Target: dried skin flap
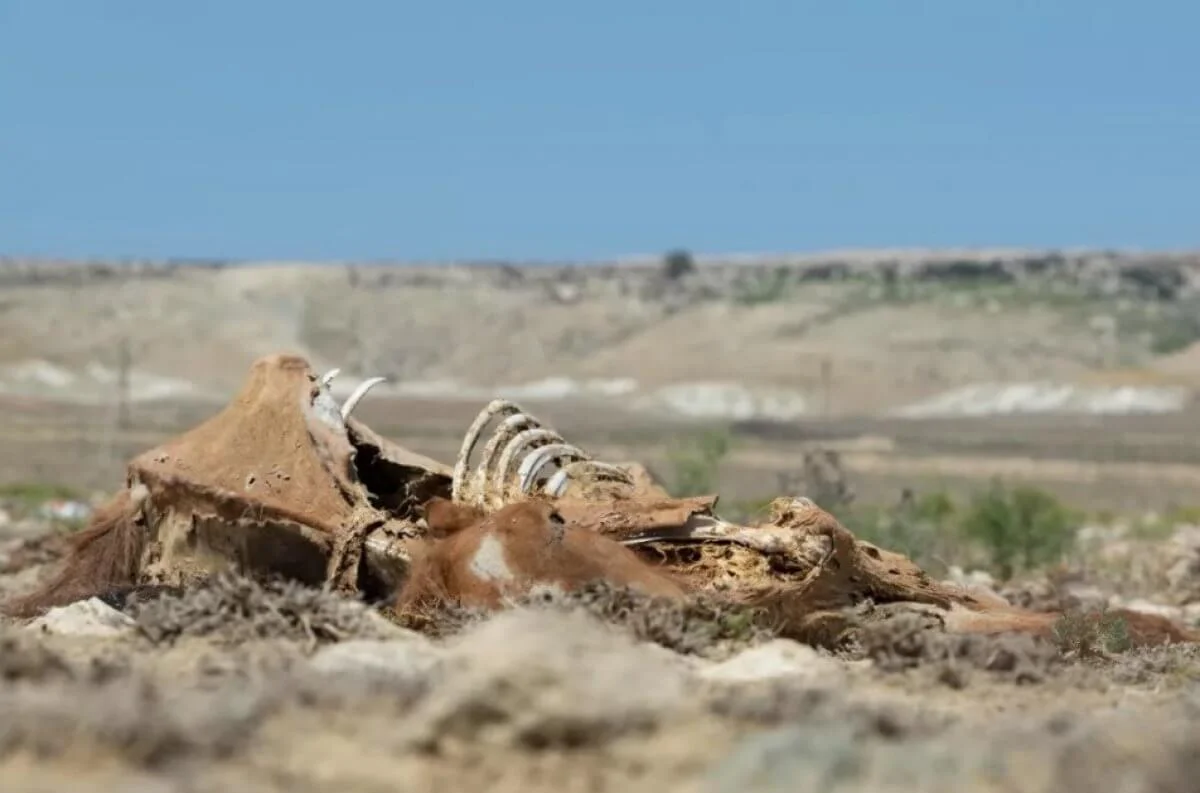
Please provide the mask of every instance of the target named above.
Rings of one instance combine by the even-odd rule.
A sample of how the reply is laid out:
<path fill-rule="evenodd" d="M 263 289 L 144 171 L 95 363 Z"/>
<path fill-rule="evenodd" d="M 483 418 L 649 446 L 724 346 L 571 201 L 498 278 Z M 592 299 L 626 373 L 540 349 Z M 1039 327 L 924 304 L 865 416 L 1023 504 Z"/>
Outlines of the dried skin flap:
<path fill-rule="evenodd" d="M 907 603 L 947 610 L 954 608 L 972 611 L 989 610 L 992 606 L 959 589 L 934 580 L 908 558 L 858 540 L 830 514 L 805 499 L 779 499 L 772 506 L 770 521 L 758 526 L 739 526 L 718 521 L 695 523 L 685 535 L 636 547 L 642 557 L 663 567 L 694 591 L 709 591 L 769 610 L 786 635 L 820 644 L 834 642 L 845 621 L 835 615 L 868 599 L 878 603 Z"/>
<path fill-rule="evenodd" d="M 570 497 L 553 501 L 554 507 L 567 523 L 574 527 L 596 532 L 618 541 L 634 540 L 641 533 L 657 533 L 686 526 L 695 515 L 710 515 L 718 499 L 715 495 L 680 499 L 666 498 L 637 498 L 597 501 Z"/>
<path fill-rule="evenodd" d="M 130 462 L 130 482 L 148 488 L 144 514 L 151 533 L 140 576 L 145 581 L 177 583 L 231 566 L 250 572 L 280 574 L 314 585 L 335 578 L 355 582 L 363 532 L 381 521 L 354 469 L 354 450 L 335 402 L 320 387 L 315 374 L 302 357 L 278 355 L 257 360 L 239 394 L 218 415 Z"/>
<path fill-rule="evenodd" d="M 353 452 L 335 405 L 331 416 L 326 406 L 318 405 L 320 393 L 313 373 L 303 358 L 279 355 L 257 360 L 239 394 L 217 415 L 159 447 L 139 455 L 130 463 L 130 479 L 146 484 L 154 498 L 160 491 L 169 496 L 158 508 L 169 509 L 184 490 L 206 500 L 238 502 L 252 519 L 281 519 L 294 521 L 332 535 L 367 497 L 353 472 Z"/>

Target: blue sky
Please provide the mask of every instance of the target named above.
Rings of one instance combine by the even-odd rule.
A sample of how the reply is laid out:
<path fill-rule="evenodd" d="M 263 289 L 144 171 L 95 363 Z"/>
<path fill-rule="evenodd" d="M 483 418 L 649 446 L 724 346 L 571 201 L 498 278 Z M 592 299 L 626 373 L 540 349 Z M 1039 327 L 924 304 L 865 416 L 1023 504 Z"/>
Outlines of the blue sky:
<path fill-rule="evenodd" d="M 843 2 L 663 0 L 453 2 L 254 0 L 0 0 L 0 252 L 12 254 L 336 258 L 593 258 L 685 246 L 697 251 L 815 250 L 834 247 L 1004 245 L 1160 248 L 1200 246 L 1200 50 L 1195 43 L 1200 4 L 1103 0 L 864 0 Z"/>

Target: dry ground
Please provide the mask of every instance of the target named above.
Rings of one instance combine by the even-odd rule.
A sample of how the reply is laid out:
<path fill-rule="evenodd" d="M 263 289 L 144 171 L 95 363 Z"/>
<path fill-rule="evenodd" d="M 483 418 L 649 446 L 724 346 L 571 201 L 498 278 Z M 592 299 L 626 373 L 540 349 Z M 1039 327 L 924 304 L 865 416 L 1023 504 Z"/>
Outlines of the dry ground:
<path fill-rule="evenodd" d="M 862 502 L 892 504 L 904 487 L 964 494 L 978 489 L 994 477 L 1032 483 L 1083 509 L 1134 512 L 1200 504 L 1200 410 L 1200 406 L 1178 415 L 1131 417 L 1014 417 L 946 420 L 852 419 L 734 424 L 732 450 L 720 468 L 717 487 L 726 503 L 759 500 L 780 494 L 780 475 L 798 471 L 804 449 L 814 447 L 836 449 Z M 126 460 L 209 417 L 223 406 L 218 402 L 171 402 L 133 407 L 128 430 L 116 428 L 109 408 L 73 406 L 0 397 L 5 420 L 0 428 L 0 486 L 21 483 L 55 484 L 82 490 L 110 491 L 123 481 Z M 568 437 L 606 460 L 642 460 L 669 484 L 672 476 L 671 446 L 706 425 L 670 421 L 626 412 L 608 403 L 521 402 Z M 371 394 L 355 413 L 377 430 L 420 453 L 448 462 L 454 461 L 464 431 L 483 403 L 376 398 Z"/>
<path fill-rule="evenodd" d="M 843 655 L 827 655 L 703 613 L 656 605 L 604 589 L 569 602 L 534 604 L 490 618 L 448 613 L 436 638 L 399 627 L 363 607 L 315 591 L 222 578 L 187 593 L 152 593 L 111 601 L 128 615 L 109 635 L 84 635 L 97 621 L 37 626 L 0 625 L 0 773 L 5 791 L 408 790 L 725 791 L 1089 791 L 1099 789 L 1162 793 L 1193 791 L 1200 764 L 1200 651 L 1178 646 L 1081 660 L 1024 637 L 954 639 L 930 632 L 907 616 L 878 621 Z M 55 545 L 7 542 L 0 546 L 0 597 L 34 583 L 54 556 Z"/>
<path fill-rule="evenodd" d="M 1193 791 L 1200 771 L 1200 657 L 1189 647 L 1064 660 L 1057 648 L 1002 638 L 959 643 L 888 621 L 843 658 L 753 636 L 719 641 L 694 620 L 632 611 L 612 626 L 589 609 L 531 608 L 464 626 L 439 639 L 413 634 L 317 594 L 233 586 L 121 605 L 135 622 L 111 636 L 60 635 L 0 624 L 0 777 L 4 791 L 404 790 L 907 791 Z M 110 366 L 120 338 L 131 338 L 135 366 L 229 393 L 257 355 L 284 350 L 310 351 L 317 366 L 381 367 L 404 379 L 457 377 L 509 384 L 546 376 L 633 377 L 648 384 L 726 378 L 807 390 L 820 385 L 821 360 L 836 360 L 829 420 L 738 427 L 718 484 L 726 502 L 778 495 L 778 475 L 794 472 L 806 444 L 838 448 L 862 501 L 890 503 L 904 486 L 972 491 L 993 475 L 1034 482 L 1087 509 L 1137 510 L 1200 503 L 1200 414 L 1120 419 L 1042 418 L 917 422 L 851 417 L 980 379 L 1089 379 L 1103 367 L 1088 318 L 1114 308 L 1073 303 L 1033 309 L 970 295 L 895 307 L 863 301 L 860 287 L 820 285 L 782 301 L 751 307 L 697 305 L 673 312 L 598 288 L 577 305 L 546 304 L 546 291 L 406 286 L 351 291 L 344 271 L 291 268 L 189 276 L 176 281 L 13 287 L 0 302 L 0 364 L 38 356 L 77 370 L 96 360 Z M 115 428 L 111 407 L 61 407 L 5 396 L 0 431 L 0 483 L 29 482 L 110 491 L 122 481 L 124 460 L 214 413 L 221 402 L 134 405 L 130 429 Z M 670 479 L 666 448 L 690 427 L 623 411 L 618 403 L 527 405 L 574 440 L 605 459 L 638 459 Z M 416 450 L 449 462 L 478 403 L 400 402 L 371 397 L 359 411 L 365 422 Z M 0 538 L 0 598 L 33 585 L 54 553 L 54 543 L 21 548 Z M 1114 352 L 1129 365 L 1154 367 L 1143 340 L 1133 331 Z M 1193 360 L 1150 379 L 1196 380 Z"/>

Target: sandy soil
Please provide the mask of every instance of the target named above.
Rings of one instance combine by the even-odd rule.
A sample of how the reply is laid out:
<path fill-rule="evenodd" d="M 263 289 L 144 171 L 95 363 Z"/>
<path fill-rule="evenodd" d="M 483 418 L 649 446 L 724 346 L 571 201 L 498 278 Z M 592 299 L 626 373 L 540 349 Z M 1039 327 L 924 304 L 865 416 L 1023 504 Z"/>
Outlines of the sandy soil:
<path fill-rule="evenodd" d="M 1200 652 L 1194 647 L 1161 648 L 1083 660 L 1024 637 L 962 639 L 928 631 L 909 616 L 880 621 L 862 634 L 858 645 L 837 656 L 762 634 L 713 631 L 689 614 L 581 601 L 525 607 L 488 618 L 457 614 L 436 637 L 400 627 L 361 605 L 309 590 L 223 578 L 187 593 L 143 592 L 33 625 L 0 624 L 0 777 L 5 791 L 441 790 L 582 791 L 1057 791 L 1192 791 L 1200 768 Z M 8 540 L 0 550 L 0 597 L 33 584 L 56 554 L 57 543 Z"/>

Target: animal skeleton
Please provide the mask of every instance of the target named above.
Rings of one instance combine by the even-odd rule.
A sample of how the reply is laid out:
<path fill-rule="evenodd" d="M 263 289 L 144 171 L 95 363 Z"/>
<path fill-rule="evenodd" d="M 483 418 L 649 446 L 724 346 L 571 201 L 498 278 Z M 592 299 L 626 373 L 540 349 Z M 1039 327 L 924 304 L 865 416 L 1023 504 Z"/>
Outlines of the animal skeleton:
<path fill-rule="evenodd" d="M 482 508 L 496 508 L 538 492 L 553 499 L 559 499 L 567 493 L 573 481 L 610 481 L 632 487 L 631 476 L 619 467 L 594 460 L 591 455 L 577 446 L 566 442 L 562 435 L 513 402 L 497 399 L 485 406 L 471 424 L 464 438 L 454 469 L 452 496 L 454 501 Z M 386 381 L 386 377 L 372 377 L 359 384 L 342 405 L 340 415 L 345 420 L 374 386 Z M 483 448 L 478 465 L 471 471 L 470 458 L 487 425 L 498 416 L 503 417 Z M 342 370 L 335 368 L 319 377 L 322 389 L 328 389 Z M 557 468 L 550 476 L 541 476 L 551 464 Z"/>
<path fill-rule="evenodd" d="M 451 490 L 453 501 L 485 509 L 494 509 L 527 496 L 540 494 L 557 500 L 565 495 L 573 482 L 610 481 L 630 486 L 634 483 L 629 473 L 617 466 L 597 461 L 580 447 L 566 442 L 563 436 L 513 402 L 497 399 L 485 406 L 476 417 L 466 433 L 453 469 Z M 488 424 L 496 417 L 502 417 L 482 450 L 478 464 L 471 470 L 471 456 Z M 552 463 L 558 469 L 547 478 L 542 474 Z"/>
<path fill-rule="evenodd" d="M 471 423 L 453 468 L 402 448 L 351 417 L 356 406 L 383 377 L 365 379 L 339 407 L 330 390 L 337 369 L 319 376 L 298 356 L 268 356 L 256 362 L 237 397 L 215 416 L 130 460 L 124 486 L 75 537 L 61 570 L 35 592 L 4 606 L 11 615 L 31 615 L 56 605 L 138 584 L 184 585 L 219 569 L 234 568 L 251 575 L 275 575 L 383 599 L 410 588 L 414 550 L 440 552 L 457 579 L 473 585 L 473 559 L 485 537 L 500 544 L 520 588 L 547 582 L 579 586 L 587 575 L 624 570 L 629 580 L 653 581 L 666 572 L 688 592 L 703 591 L 770 607 L 797 637 L 825 629 L 825 617 L 869 598 L 878 603 L 905 603 L 939 610 L 947 630 L 990 632 L 1005 630 L 1049 631 L 1057 616 L 1019 610 L 998 597 L 969 592 L 929 577 L 911 560 L 860 541 L 808 498 L 777 499 L 768 520 L 752 527 L 730 523 L 714 515 L 715 496 L 680 499 L 639 486 L 630 470 L 599 461 L 511 401 L 492 400 Z M 480 513 L 480 523 L 451 535 L 430 534 L 425 506 L 448 497 L 450 502 Z M 1146 634 L 1181 641 L 1200 641 L 1199 634 L 1131 612 L 1129 622 Z M 474 467 L 470 459 L 491 420 L 499 418 Z M 507 508 L 503 532 L 491 517 Z"/>

